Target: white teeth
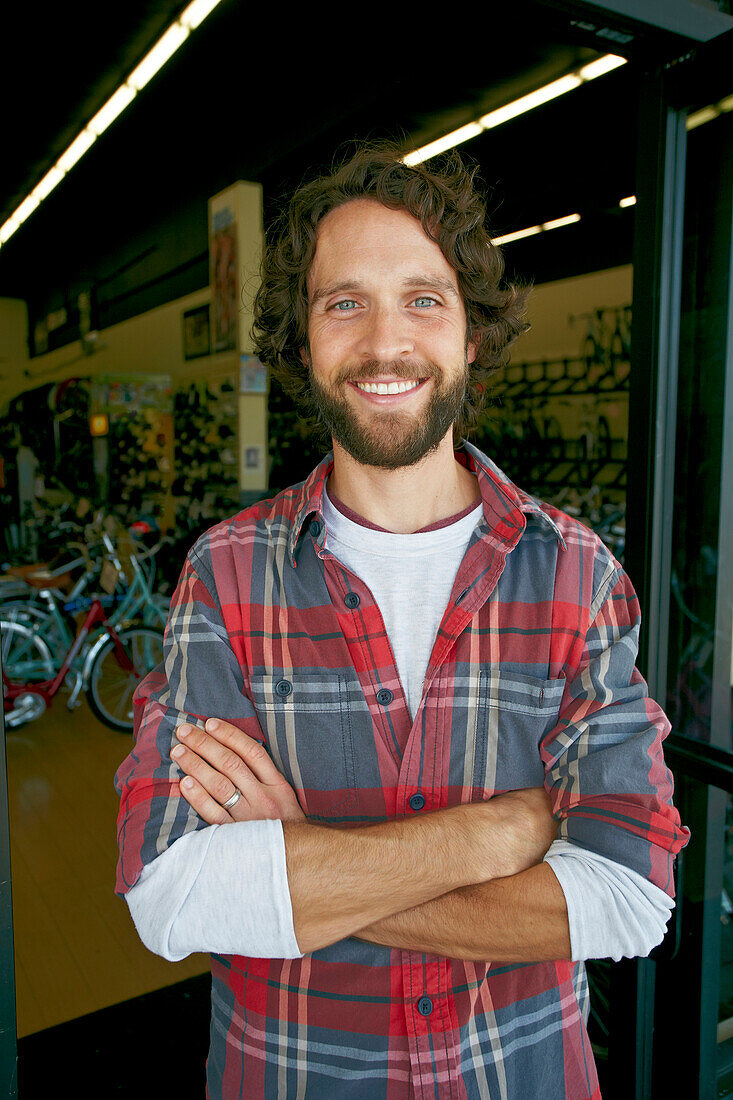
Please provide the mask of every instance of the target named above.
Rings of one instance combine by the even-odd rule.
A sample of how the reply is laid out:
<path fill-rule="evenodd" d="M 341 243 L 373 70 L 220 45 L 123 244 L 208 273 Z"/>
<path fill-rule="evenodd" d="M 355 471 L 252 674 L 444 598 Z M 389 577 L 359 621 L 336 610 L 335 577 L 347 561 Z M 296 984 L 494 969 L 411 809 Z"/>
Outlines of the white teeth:
<path fill-rule="evenodd" d="M 406 392 L 417 387 L 419 383 L 416 379 L 412 381 L 392 382 L 388 384 L 382 383 L 356 382 L 357 387 L 366 392 L 384 395 L 389 395 Z"/>

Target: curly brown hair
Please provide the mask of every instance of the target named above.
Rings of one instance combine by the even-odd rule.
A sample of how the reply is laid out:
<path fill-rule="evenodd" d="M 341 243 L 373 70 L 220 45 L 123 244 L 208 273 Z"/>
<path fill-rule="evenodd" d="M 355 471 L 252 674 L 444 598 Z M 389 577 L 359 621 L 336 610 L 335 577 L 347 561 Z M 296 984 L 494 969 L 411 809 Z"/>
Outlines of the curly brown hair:
<path fill-rule="evenodd" d="M 475 427 L 486 394 L 489 377 L 508 359 L 508 349 L 515 339 L 531 326 L 523 320 L 530 286 L 503 285 L 504 263 L 501 252 L 492 242 L 486 226 L 486 206 L 473 181 L 478 167 L 467 167 L 455 151 L 436 164 L 408 166 L 401 161 L 404 154 L 395 143 L 360 143 L 355 154 L 329 175 L 316 178 L 298 188 L 274 225 L 261 264 L 261 283 L 255 296 L 252 334 L 255 352 L 307 416 L 313 416 L 309 373 L 301 358 L 300 348 L 308 348 L 308 304 L 307 275 L 315 254 L 317 226 L 322 218 L 336 207 L 356 198 L 373 198 L 391 209 L 404 209 L 420 221 L 427 236 L 437 243 L 456 274 L 466 313 L 468 339 L 478 343 L 476 358 L 470 366 L 465 404 L 453 428 L 456 443 Z"/>

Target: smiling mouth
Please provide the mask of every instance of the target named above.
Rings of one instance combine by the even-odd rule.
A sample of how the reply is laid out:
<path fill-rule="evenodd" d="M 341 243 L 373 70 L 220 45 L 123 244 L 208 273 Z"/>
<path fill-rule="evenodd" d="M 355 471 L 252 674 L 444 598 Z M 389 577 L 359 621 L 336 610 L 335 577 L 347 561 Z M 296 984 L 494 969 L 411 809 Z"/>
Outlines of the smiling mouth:
<path fill-rule="evenodd" d="M 388 383 L 356 382 L 353 383 L 356 387 L 364 392 L 382 395 L 391 395 L 405 393 L 418 387 L 423 380 L 412 380 L 408 381 L 392 382 Z"/>

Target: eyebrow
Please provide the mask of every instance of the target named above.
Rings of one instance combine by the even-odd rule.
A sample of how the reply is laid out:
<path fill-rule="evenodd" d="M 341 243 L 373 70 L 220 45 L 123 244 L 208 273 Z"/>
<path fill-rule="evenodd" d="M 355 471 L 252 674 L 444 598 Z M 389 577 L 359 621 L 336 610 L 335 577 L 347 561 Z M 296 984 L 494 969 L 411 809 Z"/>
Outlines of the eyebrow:
<path fill-rule="evenodd" d="M 435 290 L 452 295 L 455 299 L 459 299 L 459 293 L 452 281 L 436 276 L 429 276 L 418 273 L 405 276 L 401 281 L 401 286 L 406 289 L 415 288 Z M 347 280 L 314 290 L 310 303 L 311 307 L 315 306 L 321 300 L 334 294 L 364 291 L 364 284 L 356 280 Z"/>

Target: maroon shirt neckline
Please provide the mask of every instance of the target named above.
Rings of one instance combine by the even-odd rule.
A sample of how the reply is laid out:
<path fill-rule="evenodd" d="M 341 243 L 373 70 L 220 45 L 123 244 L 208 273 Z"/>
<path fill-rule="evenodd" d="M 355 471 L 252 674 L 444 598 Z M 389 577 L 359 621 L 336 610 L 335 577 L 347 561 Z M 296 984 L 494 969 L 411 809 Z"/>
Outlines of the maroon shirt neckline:
<path fill-rule="evenodd" d="M 329 488 L 328 497 L 336 509 L 349 520 L 370 529 L 387 533 L 396 533 L 373 523 L 351 509 L 340 500 Z M 441 529 L 457 522 L 464 518 L 474 510 L 481 502 L 481 496 L 457 514 L 440 520 L 420 529 L 413 533 L 425 533 Z"/>

